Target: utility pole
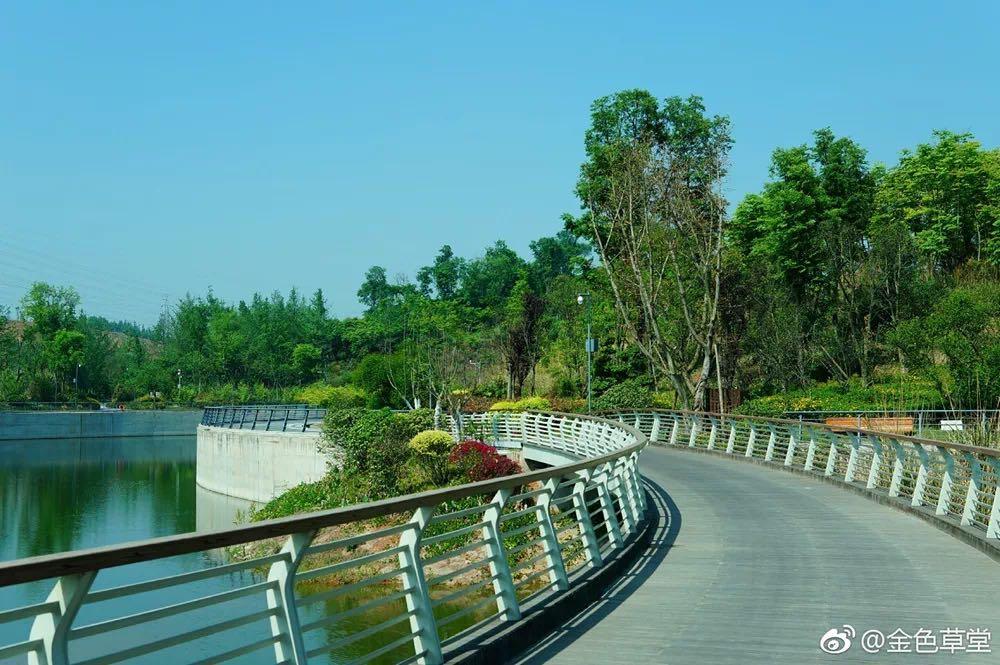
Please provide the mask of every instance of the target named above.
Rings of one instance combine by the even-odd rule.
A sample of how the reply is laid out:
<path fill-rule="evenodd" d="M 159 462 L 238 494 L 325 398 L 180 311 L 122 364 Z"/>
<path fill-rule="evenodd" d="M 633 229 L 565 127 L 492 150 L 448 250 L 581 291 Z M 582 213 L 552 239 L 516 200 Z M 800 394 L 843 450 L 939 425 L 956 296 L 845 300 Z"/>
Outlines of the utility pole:
<path fill-rule="evenodd" d="M 180 391 L 181 387 L 181 371 L 179 368 L 177 371 L 177 388 L 178 392 Z"/>
<path fill-rule="evenodd" d="M 578 306 L 586 304 L 586 335 L 585 348 L 587 356 L 587 409 L 588 415 L 592 410 L 592 355 L 596 348 L 595 341 L 591 335 L 591 292 L 579 293 L 577 299 Z"/>

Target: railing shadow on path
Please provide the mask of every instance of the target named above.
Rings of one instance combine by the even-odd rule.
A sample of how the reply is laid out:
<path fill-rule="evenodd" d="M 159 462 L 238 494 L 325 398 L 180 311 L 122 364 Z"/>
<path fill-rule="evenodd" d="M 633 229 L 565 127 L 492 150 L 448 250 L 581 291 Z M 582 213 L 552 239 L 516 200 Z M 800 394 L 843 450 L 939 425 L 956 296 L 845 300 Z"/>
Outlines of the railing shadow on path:
<path fill-rule="evenodd" d="M 649 526 L 653 531 L 648 545 L 622 577 L 603 592 L 599 600 L 592 604 L 551 633 L 551 635 L 511 661 L 520 665 L 533 665 L 547 661 L 571 645 L 589 629 L 601 622 L 650 578 L 672 550 L 681 528 L 682 518 L 680 510 L 669 493 L 649 478 L 644 478 L 648 507 L 647 518 L 655 521 Z"/>

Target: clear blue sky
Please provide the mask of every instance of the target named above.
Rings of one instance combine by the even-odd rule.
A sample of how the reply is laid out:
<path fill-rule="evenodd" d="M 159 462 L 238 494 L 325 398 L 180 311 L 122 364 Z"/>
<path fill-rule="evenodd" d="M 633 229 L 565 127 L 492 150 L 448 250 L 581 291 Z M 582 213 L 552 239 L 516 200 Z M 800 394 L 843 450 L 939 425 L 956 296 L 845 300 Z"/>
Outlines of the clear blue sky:
<path fill-rule="evenodd" d="M 711 112 L 730 115 L 736 140 L 728 189 L 734 201 L 765 182 L 771 149 L 806 142 L 812 130 L 826 125 L 863 143 L 873 161 L 894 162 L 900 149 L 928 139 L 933 127 L 972 132 L 987 146 L 1000 145 L 1000 4 L 993 2 L 780 2 L 776 3 L 482 3 L 407 3 L 107 2 L 93 3 L 5 2 L 0 9 L 0 304 L 14 305 L 32 279 L 77 285 L 89 312 L 153 323 L 163 299 L 213 290 L 230 301 L 261 291 L 323 288 L 338 316 L 360 312 L 355 293 L 370 264 L 412 276 L 446 242 L 468 257 L 500 237 L 526 255 L 529 240 L 558 231 L 560 213 L 578 210 L 573 191 L 592 99 L 622 89 L 642 86 L 658 96 L 702 94 Z"/>

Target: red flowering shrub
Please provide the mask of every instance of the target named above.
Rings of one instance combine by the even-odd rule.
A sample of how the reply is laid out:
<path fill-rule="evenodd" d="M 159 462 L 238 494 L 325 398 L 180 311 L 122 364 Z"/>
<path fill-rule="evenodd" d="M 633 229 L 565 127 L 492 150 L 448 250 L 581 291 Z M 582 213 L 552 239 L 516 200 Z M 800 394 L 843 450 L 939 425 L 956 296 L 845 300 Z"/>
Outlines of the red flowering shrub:
<path fill-rule="evenodd" d="M 520 466 L 514 461 L 498 453 L 495 448 L 477 440 L 465 440 L 454 446 L 449 456 L 449 462 L 465 470 L 467 477 L 473 482 L 493 479 L 516 474 L 521 472 Z"/>

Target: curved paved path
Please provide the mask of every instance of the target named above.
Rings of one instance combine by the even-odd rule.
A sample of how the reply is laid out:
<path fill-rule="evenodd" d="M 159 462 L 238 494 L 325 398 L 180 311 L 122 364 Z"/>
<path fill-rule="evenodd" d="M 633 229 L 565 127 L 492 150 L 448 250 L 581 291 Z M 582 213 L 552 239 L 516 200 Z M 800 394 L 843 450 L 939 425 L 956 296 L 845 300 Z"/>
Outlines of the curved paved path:
<path fill-rule="evenodd" d="M 551 662 L 577 665 L 623 663 L 790 663 L 912 662 L 933 663 L 1000 663 L 1000 563 L 912 516 L 818 480 L 739 461 L 681 450 L 649 447 L 640 465 L 662 514 L 653 543 L 627 577 L 607 592 L 602 599 L 517 662 Z M 940 653 L 936 655 L 866 654 L 858 643 L 864 630 L 878 629 L 887 634 L 899 627 L 911 634 L 921 627 L 937 632 L 948 627 L 992 629 L 992 654 Z M 858 630 L 858 639 L 847 653 L 827 656 L 818 650 L 819 637 L 828 630 L 849 623 Z"/>

